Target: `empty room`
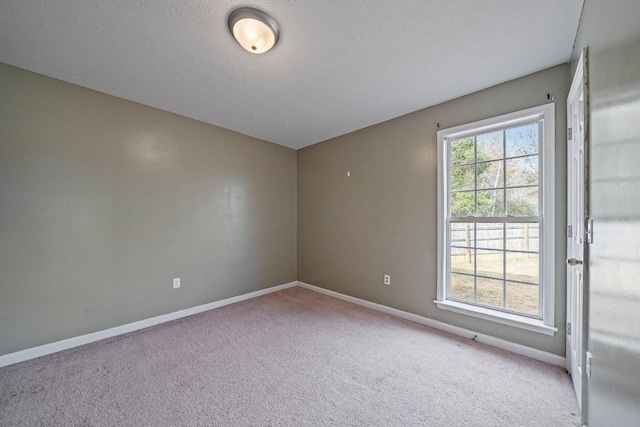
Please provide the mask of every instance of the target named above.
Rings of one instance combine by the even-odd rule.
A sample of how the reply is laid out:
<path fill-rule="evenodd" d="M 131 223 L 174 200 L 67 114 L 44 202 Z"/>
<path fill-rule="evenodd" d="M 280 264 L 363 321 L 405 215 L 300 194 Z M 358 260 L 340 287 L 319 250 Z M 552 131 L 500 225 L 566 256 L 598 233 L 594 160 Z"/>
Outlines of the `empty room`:
<path fill-rule="evenodd" d="M 76 0 L 0 2 L 0 426 L 640 426 L 640 37 L 640 2 L 633 0 L 407 0 L 399 1 Z"/>

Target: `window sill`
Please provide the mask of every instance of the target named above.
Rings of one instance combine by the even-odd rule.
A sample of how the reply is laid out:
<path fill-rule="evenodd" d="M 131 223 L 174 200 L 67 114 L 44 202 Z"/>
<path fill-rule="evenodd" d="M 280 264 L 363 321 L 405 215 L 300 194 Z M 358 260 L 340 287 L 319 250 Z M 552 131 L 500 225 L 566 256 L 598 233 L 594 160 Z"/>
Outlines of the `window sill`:
<path fill-rule="evenodd" d="M 528 318 L 523 316 L 519 316 L 514 314 L 501 312 L 485 308 L 470 305 L 453 301 L 440 301 L 436 300 L 435 302 L 438 308 L 483 319 L 511 326 L 546 335 L 552 336 L 558 331 L 557 328 L 545 325 L 542 320 Z"/>

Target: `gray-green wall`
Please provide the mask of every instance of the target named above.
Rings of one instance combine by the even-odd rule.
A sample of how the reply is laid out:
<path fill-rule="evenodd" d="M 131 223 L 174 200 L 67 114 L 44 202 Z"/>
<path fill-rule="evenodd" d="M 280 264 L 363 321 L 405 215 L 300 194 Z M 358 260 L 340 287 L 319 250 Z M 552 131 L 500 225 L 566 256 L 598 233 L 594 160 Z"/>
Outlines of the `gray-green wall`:
<path fill-rule="evenodd" d="M 565 166 L 564 129 L 569 66 L 563 65 L 306 148 L 298 152 L 206 124 L 5 65 L 0 65 L 0 322 L 0 355 L 288 282 L 298 280 L 558 354 L 564 355 L 565 279 L 561 254 L 557 266 L 556 337 L 550 337 L 437 309 L 433 302 L 436 296 L 436 123 L 445 128 L 549 102 L 546 94 L 556 97 L 557 148 L 556 157 L 558 235 L 563 235 L 565 223 Z M 172 290 L 171 278 L 182 277 L 182 289 Z M 392 287 L 382 285 L 382 274 L 392 275 Z M 556 252 L 564 255 L 564 239 L 558 239 Z"/>
<path fill-rule="evenodd" d="M 588 62 L 590 168 L 590 215 L 594 220 L 594 241 L 590 248 L 589 264 L 590 276 L 588 294 L 588 350 L 593 354 L 591 378 L 583 378 L 583 392 L 586 396 L 586 422 L 590 427 L 609 426 L 638 426 L 640 418 L 640 23 L 640 2 L 635 0 L 599 1 L 586 0 L 573 54 L 572 70 L 576 65 L 582 48 L 588 48 Z"/>
<path fill-rule="evenodd" d="M 0 64 L 0 355 L 296 280 L 296 151 L 6 65 Z M 182 288 L 172 289 L 173 277 L 182 277 Z"/>
<path fill-rule="evenodd" d="M 565 355 L 565 270 L 563 256 L 566 252 L 564 234 L 566 226 L 566 147 L 565 132 L 569 66 L 565 64 L 386 122 L 308 147 L 298 151 L 298 280 L 304 282 L 557 354 Z M 526 331 L 438 309 L 433 302 L 436 298 L 437 227 L 436 142 L 437 123 L 446 128 L 547 103 L 547 93 L 556 98 L 556 233 L 558 237 L 556 244 L 556 322 L 559 332 L 553 337 Z M 383 284 L 383 274 L 391 274 L 391 287 Z"/>

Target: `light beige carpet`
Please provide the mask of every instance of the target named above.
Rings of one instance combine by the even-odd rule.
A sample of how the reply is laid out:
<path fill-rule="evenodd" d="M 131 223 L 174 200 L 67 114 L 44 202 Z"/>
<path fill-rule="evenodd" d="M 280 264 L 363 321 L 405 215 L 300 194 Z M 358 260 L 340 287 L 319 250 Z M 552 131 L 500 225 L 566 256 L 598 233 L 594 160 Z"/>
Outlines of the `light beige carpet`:
<path fill-rule="evenodd" d="M 560 368 L 489 347 L 300 288 L 293 288 L 122 336 L 6 367 L 0 369 L 0 426 L 324 426 L 579 426 L 578 408 L 567 373 Z"/>

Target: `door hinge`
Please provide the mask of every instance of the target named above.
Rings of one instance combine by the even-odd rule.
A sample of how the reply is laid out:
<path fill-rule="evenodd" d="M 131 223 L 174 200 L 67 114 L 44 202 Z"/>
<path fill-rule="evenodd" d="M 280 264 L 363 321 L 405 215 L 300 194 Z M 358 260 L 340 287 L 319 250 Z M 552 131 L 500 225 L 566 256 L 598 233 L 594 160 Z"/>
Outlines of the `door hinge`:
<path fill-rule="evenodd" d="M 571 335 L 571 323 L 568 322 L 566 326 L 566 335 L 569 336 Z"/>
<path fill-rule="evenodd" d="M 572 140 L 573 139 L 572 134 L 572 128 L 568 128 L 567 131 L 567 136 L 569 140 Z"/>
<path fill-rule="evenodd" d="M 587 219 L 586 222 L 586 226 L 585 239 L 587 243 L 592 244 L 593 242 L 593 219 Z"/>
<path fill-rule="evenodd" d="M 567 238 L 572 238 L 572 227 L 570 224 L 567 228 Z"/>

